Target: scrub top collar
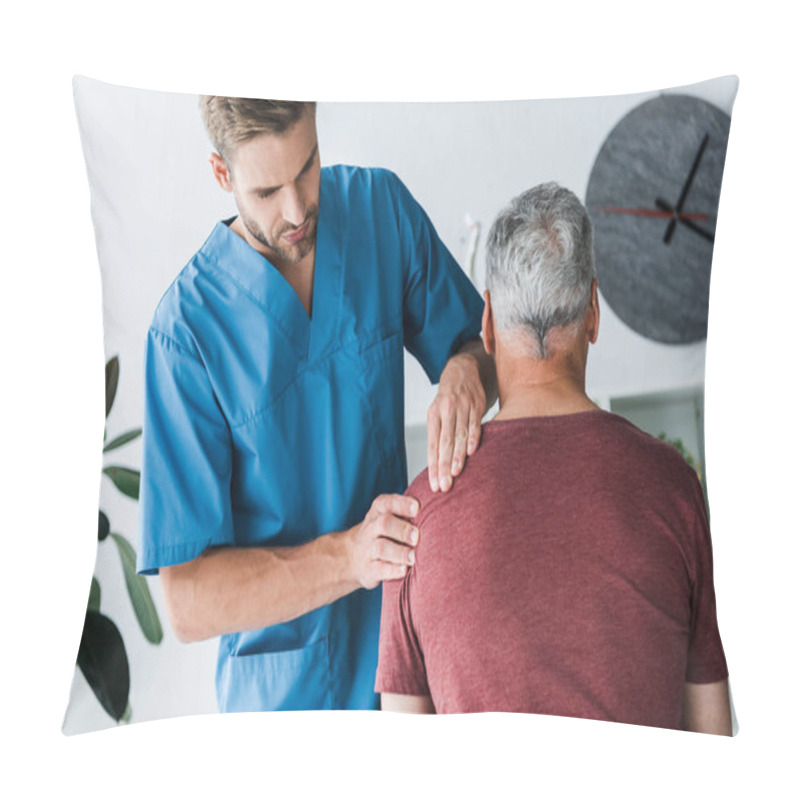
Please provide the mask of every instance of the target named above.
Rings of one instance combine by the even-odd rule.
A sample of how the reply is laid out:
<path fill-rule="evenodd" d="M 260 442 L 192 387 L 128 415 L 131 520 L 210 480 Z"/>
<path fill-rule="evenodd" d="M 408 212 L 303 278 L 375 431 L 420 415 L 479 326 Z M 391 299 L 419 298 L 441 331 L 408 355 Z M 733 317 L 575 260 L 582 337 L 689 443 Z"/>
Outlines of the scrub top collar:
<path fill-rule="evenodd" d="M 277 268 L 229 227 L 235 217 L 218 222 L 201 249 L 210 263 L 221 269 L 242 289 L 267 312 L 272 322 L 278 326 L 293 346 L 299 358 L 310 359 L 328 349 L 335 338 L 340 307 L 341 285 L 341 237 L 337 235 L 340 225 L 337 205 L 332 193 L 329 177 L 323 168 L 321 176 L 319 210 L 315 250 L 315 261 L 312 300 L 312 314 L 310 318 L 296 292 Z"/>

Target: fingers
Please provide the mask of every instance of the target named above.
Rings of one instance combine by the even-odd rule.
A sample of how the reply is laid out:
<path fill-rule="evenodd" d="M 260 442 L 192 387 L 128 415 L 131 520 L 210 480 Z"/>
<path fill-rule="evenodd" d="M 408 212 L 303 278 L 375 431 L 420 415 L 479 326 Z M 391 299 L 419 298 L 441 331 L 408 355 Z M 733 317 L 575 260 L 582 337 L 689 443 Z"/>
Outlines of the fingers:
<path fill-rule="evenodd" d="M 442 492 L 449 490 L 452 482 L 451 473 L 451 467 L 453 460 L 454 446 L 455 442 L 454 427 L 454 423 L 448 424 L 448 421 L 443 420 L 439 441 L 438 450 L 438 464 L 437 464 L 439 488 Z"/>
<path fill-rule="evenodd" d="M 480 442 L 481 434 L 481 423 L 482 415 L 475 407 L 471 407 L 469 416 L 467 446 L 467 455 L 470 456 L 474 454 Z"/>
<path fill-rule="evenodd" d="M 467 457 L 476 451 L 481 438 L 481 421 L 485 408 L 485 396 L 481 389 L 462 390 L 443 389 L 440 384 L 440 391 L 428 411 L 428 445 L 427 454 L 429 483 L 432 491 L 448 491 L 453 483 L 453 478 L 462 472 Z"/>
<path fill-rule="evenodd" d="M 385 562 L 381 562 L 375 561 L 374 576 L 375 586 L 384 581 L 398 580 L 404 578 L 408 571 L 409 567 L 406 563 L 401 565 Z"/>
<path fill-rule="evenodd" d="M 393 580 L 404 578 L 410 568 L 415 562 L 415 554 L 413 548 L 396 540 L 380 537 L 373 541 L 371 552 L 370 571 L 373 580 L 379 582 L 386 580 Z M 394 530 L 392 535 L 408 535 L 402 534 L 398 530 Z M 416 532 L 415 541 L 418 541 L 418 532 Z M 396 518 L 390 518 L 401 524 Z"/>
<path fill-rule="evenodd" d="M 437 409 L 435 401 L 428 410 L 427 428 L 428 440 L 427 455 L 429 483 L 432 491 L 435 492 L 439 489 L 439 440 L 442 427 L 442 421 Z"/>
<path fill-rule="evenodd" d="M 371 524 L 372 535 L 374 539 L 382 538 L 410 547 L 417 546 L 419 539 L 419 530 L 415 526 L 405 519 L 389 514 L 383 514 Z"/>
<path fill-rule="evenodd" d="M 410 519 L 416 516 L 419 510 L 419 504 L 417 500 L 409 496 L 393 494 L 379 495 L 373 502 L 371 509 L 372 515 L 392 515 L 396 517 L 402 517 Z"/>
<path fill-rule="evenodd" d="M 453 442 L 453 450 L 448 472 L 448 476 L 457 476 L 463 469 L 468 450 L 469 426 L 471 414 L 471 410 L 468 406 L 465 410 L 460 410 L 455 423 L 455 432 Z"/>
<path fill-rule="evenodd" d="M 385 562 L 397 565 L 413 565 L 415 560 L 415 556 L 413 548 L 385 538 L 379 538 L 374 541 L 372 554 L 373 560 Z"/>
<path fill-rule="evenodd" d="M 405 576 L 408 569 L 415 561 L 414 550 L 420 539 L 419 529 L 408 520 L 419 512 L 419 503 L 413 498 L 397 495 L 382 495 L 377 498 L 363 523 L 355 529 L 357 536 L 355 551 L 356 577 L 365 588 L 373 588 L 384 580 L 395 580 Z"/>
<path fill-rule="evenodd" d="M 430 438 L 436 427 L 429 418 L 429 444 L 428 448 L 429 478 L 432 490 L 448 491 L 452 485 L 452 478 L 460 474 L 464 466 L 468 450 L 468 442 L 472 429 L 470 424 L 473 411 L 471 405 L 442 399 L 435 408 L 439 424 L 438 440 Z M 431 462 L 435 463 L 435 471 L 431 475 Z M 480 419 L 478 419 L 478 429 L 480 426 Z"/>
<path fill-rule="evenodd" d="M 432 491 L 448 491 L 452 484 L 452 478 L 454 466 L 454 456 L 459 462 L 458 472 L 463 465 L 466 449 L 468 408 L 462 410 L 453 398 L 447 395 L 441 395 L 436 398 L 429 411 L 428 418 L 428 458 L 429 480 Z"/>

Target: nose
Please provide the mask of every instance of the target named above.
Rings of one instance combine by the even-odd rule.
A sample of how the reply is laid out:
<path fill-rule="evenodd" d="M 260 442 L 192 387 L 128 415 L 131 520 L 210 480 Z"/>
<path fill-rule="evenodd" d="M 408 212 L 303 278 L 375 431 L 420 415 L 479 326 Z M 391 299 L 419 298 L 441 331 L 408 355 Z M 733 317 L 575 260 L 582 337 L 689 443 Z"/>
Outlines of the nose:
<path fill-rule="evenodd" d="M 283 195 L 282 215 L 286 222 L 294 226 L 299 226 L 304 221 L 306 214 L 305 204 L 300 196 L 296 186 L 292 183 L 283 188 Z"/>

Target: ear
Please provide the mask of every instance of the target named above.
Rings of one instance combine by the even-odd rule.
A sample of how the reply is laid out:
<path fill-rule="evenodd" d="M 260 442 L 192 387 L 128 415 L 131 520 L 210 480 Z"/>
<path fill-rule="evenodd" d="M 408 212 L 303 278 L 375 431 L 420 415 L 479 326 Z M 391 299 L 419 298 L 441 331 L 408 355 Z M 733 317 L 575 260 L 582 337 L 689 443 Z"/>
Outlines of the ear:
<path fill-rule="evenodd" d="M 484 347 L 488 355 L 493 355 L 495 348 L 495 335 L 493 317 L 490 297 L 490 293 L 487 289 L 483 294 L 485 303 L 482 319 L 482 331 Z"/>
<path fill-rule="evenodd" d="M 227 192 L 233 192 L 230 171 L 226 163 L 220 155 L 216 153 L 212 153 L 209 158 L 209 161 L 215 178 L 220 187 Z"/>
<path fill-rule="evenodd" d="M 597 341 L 599 330 L 600 313 L 598 291 L 598 282 L 596 278 L 592 281 L 591 294 L 591 300 L 590 307 L 587 313 L 587 332 L 589 341 L 592 345 Z"/>

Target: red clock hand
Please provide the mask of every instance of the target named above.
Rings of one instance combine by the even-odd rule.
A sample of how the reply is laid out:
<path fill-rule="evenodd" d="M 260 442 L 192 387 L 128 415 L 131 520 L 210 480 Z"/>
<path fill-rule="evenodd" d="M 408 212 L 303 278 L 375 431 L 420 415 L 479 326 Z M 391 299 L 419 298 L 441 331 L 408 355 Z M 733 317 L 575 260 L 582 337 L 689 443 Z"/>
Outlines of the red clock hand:
<path fill-rule="evenodd" d="M 663 218 L 670 219 L 676 216 L 672 211 L 638 208 L 614 207 L 604 206 L 598 209 L 604 213 L 612 213 L 657 218 Z M 708 221 L 708 214 L 692 213 L 681 212 L 677 214 L 678 219 L 698 221 Z"/>
<path fill-rule="evenodd" d="M 714 242 L 714 235 L 696 225 L 691 219 L 687 219 L 683 214 L 676 209 L 674 209 L 662 198 L 656 198 L 656 206 L 664 212 L 672 216 L 669 226 L 663 240 L 668 245 L 672 235 L 673 229 L 678 221 L 682 222 L 684 225 L 712 243 Z"/>

